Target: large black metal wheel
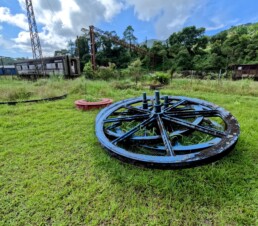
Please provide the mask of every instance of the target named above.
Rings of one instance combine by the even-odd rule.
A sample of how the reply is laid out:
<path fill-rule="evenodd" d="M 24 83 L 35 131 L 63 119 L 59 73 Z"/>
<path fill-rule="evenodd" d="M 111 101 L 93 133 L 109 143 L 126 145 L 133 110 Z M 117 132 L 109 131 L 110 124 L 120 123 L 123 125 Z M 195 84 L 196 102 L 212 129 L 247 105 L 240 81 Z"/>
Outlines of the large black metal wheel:
<path fill-rule="evenodd" d="M 192 167 L 205 164 L 219 159 L 228 153 L 235 145 L 241 132 L 237 121 L 229 112 L 218 106 L 203 100 L 179 96 L 163 96 L 162 98 L 157 90 L 154 97 L 147 97 L 145 93 L 141 97 L 124 100 L 113 104 L 103 109 L 98 115 L 96 119 L 96 134 L 99 141 L 104 148 L 112 155 L 123 161 L 142 166 L 153 168 L 158 168 L 171 169 Z"/>

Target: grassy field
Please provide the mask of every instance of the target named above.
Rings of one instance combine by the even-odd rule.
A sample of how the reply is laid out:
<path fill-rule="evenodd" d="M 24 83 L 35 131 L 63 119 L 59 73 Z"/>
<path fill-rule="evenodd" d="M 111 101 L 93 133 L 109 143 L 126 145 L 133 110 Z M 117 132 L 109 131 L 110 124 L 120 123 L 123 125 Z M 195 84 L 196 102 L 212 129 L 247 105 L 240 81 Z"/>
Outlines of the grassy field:
<path fill-rule="evenodd" d="M 258 84 L 249 80 L 236 82 L 224 81 L 220 84 L 216 81 L 183 80 L 173 80 L 172 84 L 161 90 L 161 94 L 189 96 L 207 100 L 223 107 L 232 113 L 239 121 L 241 128 L 241 136 L 235 149 L 227 156 L 215 163 L 195 168 L 172 171 L 153 170 L 140 168 L 120 162 L 110 157 L 100 146 L 95 136 L 94 124 L 98 109 L 85 112 L 76 110 L 74 106 L 75 100 L 84 98 L 88 99 L 106 97 L 116 101 L 127 98 L 140 96 L 143 91 L 147 91 L 149 96 L 154 93 L 140 84 L 132 89 L 117 89 L 119 82 L 86 81 L 80 78 L 72 81 L 54 80 L 41 80 L 34 83 L 16 80 L 0 79 L 0 101 L 9 100 L 13 93 L 21 89 L 32 93 L 29 98 L 37 97 L 43 94 L 53 95 L 65 92 L 69 93 L 68 99 L 59 101 L 34 104 L 19 104 L 15 106 L 1 105 L 0 110 L 0 225 L 257 225 L 258 201 L 257 165 L 258 153 Z M 18 93 L 15 98 L 21 99 L 25 98 Z M 36 91 L 42 89 L 46 92 Z"/>

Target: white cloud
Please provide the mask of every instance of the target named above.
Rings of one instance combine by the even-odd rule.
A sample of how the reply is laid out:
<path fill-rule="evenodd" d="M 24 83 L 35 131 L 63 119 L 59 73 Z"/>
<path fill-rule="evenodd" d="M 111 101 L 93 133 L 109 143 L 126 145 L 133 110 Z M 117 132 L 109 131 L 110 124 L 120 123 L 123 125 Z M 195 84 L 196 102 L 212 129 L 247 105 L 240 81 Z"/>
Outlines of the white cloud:
<path fill-rule="evenodd" d="M 96 1 L 88 0 L 57 0 L 53 1 L 49 0 L 33 0 L 33 6 L 37 24 L 42 30 L 39 34 L 43 52 L 44 55 L 52 55 L 55 49 L 67 48 L 67 41 L 71 39 L 74 40 L 76 36 L 81 34 L 81 28 L 94 24 L 95 25 L 102 21 L 110 21 L 116 14 L 120 13 L 123 7 L 123 4 L 117 0 L 94 0 Z M 29 33 L 22 31 L 14 40 L 16 44 L 15 47 L 21 48 L 24 50 L 25 46 L 25 42 L 30 49 Z M 26 14 L 25 0 L 19 0 L 20 5 Z"/>
<path fill-rule="evenodd" d="M 9 8 L 4 7 L 0 7 L 0 23 L 7 23 L 18 27 L 22 29 L 26 29 L 28 28 L 27 19 L 25 15 L 26 14 L 18 14 L 12 15 Z"/>
<path fill-rule="evenodd" d="M 5 39 L 4 38 L 0 33 L 0 49 L 11 49 L 12 48 L 12 44 L 14 44 L 10 41 Z"/>
<path fill-rule="evenodd" d="M 115 0 L 96 0 L 99 2 L 105 7 L 105 12 L 104 16 L 106 21 L 110 21 L 113 17 L 115 15 L 123 9 L 124 7 L 123 3 L 119 2 Z"/>
<path fill-rule="evenodd" d="M 67 47 L 67 41 L 71 39 L 74 40 L 76 36 L 82 34 L 81 29 L 83 27 L 87 28 L 91 24 L 98 26 L 98 22 L 112 22 L 112 19 L 121 12 L 129 7 L 133 7 L 135 14 L 139 20 L 148 21 L 155 26 L 156 36 L 161 39 L 166 39 L 172 33 L 180 30 L 186 26 L 196 25 L 198 27 L 205 27 L 209 30 L 215 30 L 234 25 L 236 23 L 232 22 L 235 18 L 232 13 L 238 11 L 231 9 L 229 2 L 221 0 L 216 1 L 208 0 L 117 0 L 33 0 L 33 4 L 36 20 L 39 30 L 39 34 L 44 56 L 52 54 L 55 50 Z M 10 41 L 14 42 L 14 46 L 30 53 L 31 49 L 26 14 L 25 0 L 18 0 L 24 13 L 12 14 L 8 8 L 4 7 L 0 7 L 0 23 L 8 23 L 21 28 L 17 37 Z M 124 23 L 130 24 L 130 19 Z M 0 28 L 1 32 L 5 30 Z"/>
<path fill-rule="evenodd" d="M 206 27 L 206 30 L 209 31 L 217 30 L 225 27 L 226 26 L 222 23 L 223 24 L 219 24 L 214 26 Z"/>
<path fill-rule="evenodd" d="M 202 10 L 207 0 L 159 0 L 160 1 L 152 0 L 127 0 L 127 3 L 133 7 L 134 7 L 134 11 L 140 20 L 150 21 L 150 20 L 154 21 L 155 27 L 156 32 L 158 37 L 163 39 L 168 37 L 170 34 L 179 30 L 190 20 L 192 15 L 196 13 L 197 11 Z"/>

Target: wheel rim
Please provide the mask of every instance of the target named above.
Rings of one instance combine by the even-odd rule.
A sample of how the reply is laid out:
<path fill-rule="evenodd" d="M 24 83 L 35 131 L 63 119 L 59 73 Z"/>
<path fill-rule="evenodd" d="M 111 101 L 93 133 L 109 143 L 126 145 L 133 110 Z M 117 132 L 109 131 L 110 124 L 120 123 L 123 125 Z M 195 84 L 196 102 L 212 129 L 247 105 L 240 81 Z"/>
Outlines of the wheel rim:
<path fill-rule="evenodd" d="M 240 133 L 239 124 L 232 114 L 220 107 L 216 105 L 203 100 L 179 96 L 163 96 L 162 98 L 157 90 L 154 97 L 147 97 L 145 92 L 142 97 L 128 99 L 112 104 L 101 111 L 96 118 L 96 134 L 99 141 L 104 148 L 112 155 L 123 161 L 143 166 L 157 168 L 169 168 L 167 169 L 193 167 L 215 161 L 228 153 L 233 148 L 237 141 Z"/>

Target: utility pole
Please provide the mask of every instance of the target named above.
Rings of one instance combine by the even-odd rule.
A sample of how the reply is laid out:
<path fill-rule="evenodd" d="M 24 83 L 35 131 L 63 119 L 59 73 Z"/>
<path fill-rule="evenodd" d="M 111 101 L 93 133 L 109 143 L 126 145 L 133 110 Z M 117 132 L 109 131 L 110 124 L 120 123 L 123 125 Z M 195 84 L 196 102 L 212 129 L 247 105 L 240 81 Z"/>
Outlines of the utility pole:
<path fill-rule="evenodd" d="M 91 60 L 92 68 L 95 72 L 96 68 L 96 64 L 95 57 L 96 59 L 95 46 L 95 35 L 94 26 L 89 26 L 89 29 L 83 28 L 81 30 L 86 36 L 89 35 L 90 39 L 90 44 Z"/>
<path fill-rule="evenodd" d="M 96 70 L 96 62 L 95 57 L 96 59 L 95 42 L 95 34 L 99 35 L 108 39 L 114 42 L 115 43 L 120 45 L 133 51 L 135 51 L 141 53 L 145 55 L 148 55 L 154 59 L 154 55 L 150 53 L 145 49 L 131 43 L 131 40 L 129 44 L 125 41 L 117 37 L 110 34 L 108 34 L 104 31 L 98 28 L 91 25 L 90 27 L 89 25 L 89 29 L 83 28 L 80 30 L 83 32 L 87 35 L 89 34 L 90 38 L 91 60 L 93 70 Z"/>
<path fill-rule="evenodd" d="M 26 4 L 27 14 L 28 21 L 30 33 L 31 43 L 33 58 L 33 59 L 38 60 L 39 60 L 40 64 L 41 67 L 39 69 L 37 61 L 36 63 L 35 61 L 36 72 L 37 71 L 39 76 L 40 72 L 42 74 L 44 74 L 44 66 L 43 62 L 42 51 L 39 37 L 38 32 L 37 26 L 34 13 L 32 2 L 32 0 L 25 0 Z"/>
<path fill-rule="evenodd" d="M 96 59 L 95 52 L 95 39 L 94 26 L 89 26 L 90 31 L 89 32 L 90 36 L 91 48 L 91 57 L 92 67 L 95 72 L 96 69 L 96 64 L 95 57 Z"/>

